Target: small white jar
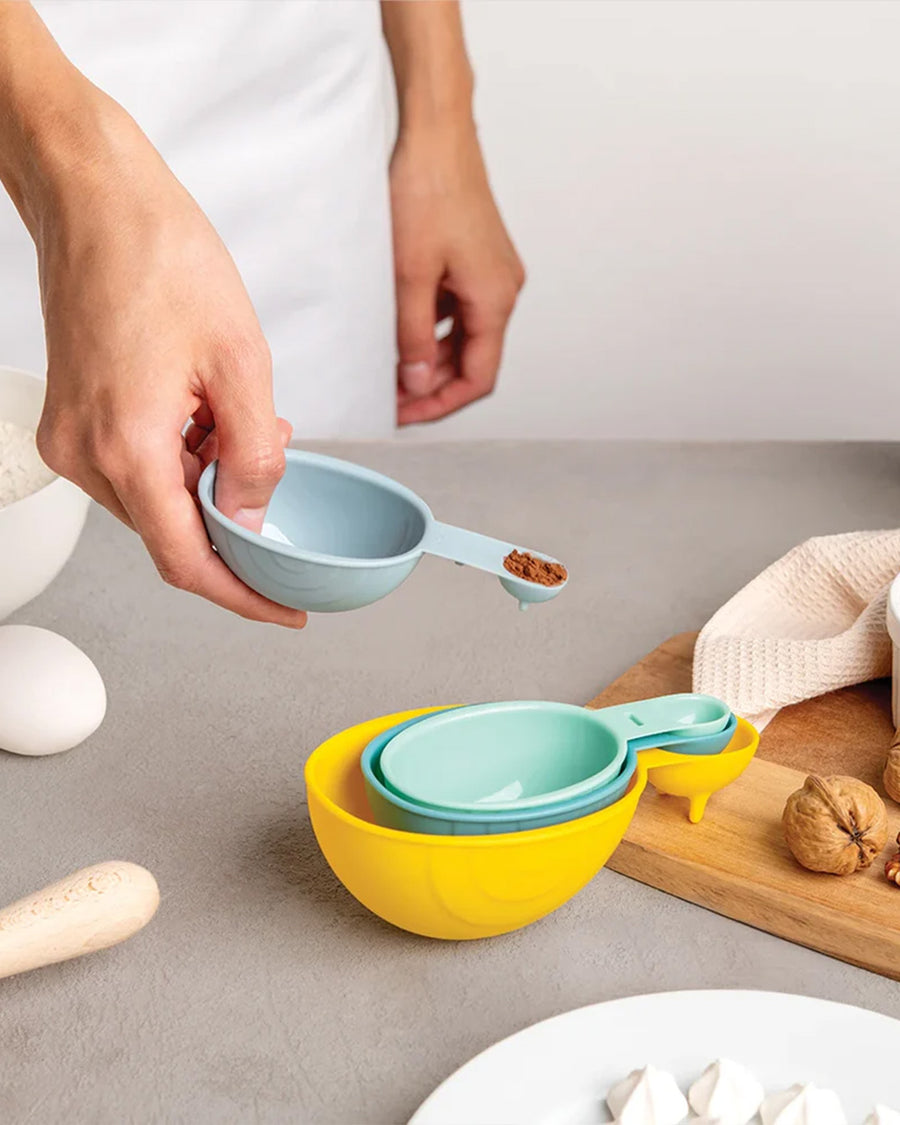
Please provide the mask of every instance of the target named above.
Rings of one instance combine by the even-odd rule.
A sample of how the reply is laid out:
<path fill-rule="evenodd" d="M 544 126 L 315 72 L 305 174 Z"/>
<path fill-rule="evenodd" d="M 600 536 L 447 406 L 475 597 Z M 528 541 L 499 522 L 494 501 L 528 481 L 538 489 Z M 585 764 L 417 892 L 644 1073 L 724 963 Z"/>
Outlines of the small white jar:
<path fill-rule="evenodd" d="M 889 592 L 887 614 L 887 627 L 892 643 L 892 712 L 895 729 L 900 728 L 900 575 L 892 583 Z"/>

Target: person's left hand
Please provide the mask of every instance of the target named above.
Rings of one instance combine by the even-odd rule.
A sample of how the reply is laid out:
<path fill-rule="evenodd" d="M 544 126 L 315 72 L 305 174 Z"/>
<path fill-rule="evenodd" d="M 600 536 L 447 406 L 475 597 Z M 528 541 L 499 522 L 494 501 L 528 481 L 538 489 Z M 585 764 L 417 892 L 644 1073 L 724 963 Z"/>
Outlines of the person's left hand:
<path fill-rule="evenodd" d="M 498 374 L 506 328 L 525 278 L 524 270 L 500 216 L 489 185 L 474 124 L 470 121 L 442 129 L 401 133 L 393 156 L 390 169 L 398 326 L 398 422 L 403 425 L 437 420 L 492 392 Z M 452 331 L 439 342 L 435 337 L 436 324 L 452 317 Z"/>

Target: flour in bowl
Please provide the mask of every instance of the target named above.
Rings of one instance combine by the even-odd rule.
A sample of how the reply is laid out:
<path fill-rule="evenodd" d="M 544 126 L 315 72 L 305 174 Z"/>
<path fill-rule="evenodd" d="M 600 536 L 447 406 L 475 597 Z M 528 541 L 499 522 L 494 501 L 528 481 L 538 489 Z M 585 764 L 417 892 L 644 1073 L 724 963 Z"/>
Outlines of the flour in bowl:
<path fill-rule="evenodd" d="M 14 423 L 0 420 L 0 510 L 5 507 L 39 490 L 51 482 L 55 475 L 42 461 L 38 453 L 33 432 Z"/>

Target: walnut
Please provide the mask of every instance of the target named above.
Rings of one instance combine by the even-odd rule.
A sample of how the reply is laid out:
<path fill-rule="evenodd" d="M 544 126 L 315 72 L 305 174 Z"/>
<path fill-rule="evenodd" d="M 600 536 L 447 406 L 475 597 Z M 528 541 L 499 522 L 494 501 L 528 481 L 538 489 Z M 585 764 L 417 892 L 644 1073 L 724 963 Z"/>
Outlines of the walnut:
<path fill-rule="evenodd" d="M 900 885 L 900 853 L 897 853 L 889 859 L 885 865 L 885 877 L 891 882 Z M 900 846 L 900 837 L 898 837 L 898 846 Z"/>
<path fill-rule="evenodd" d="M 809 870 L 839 874 L 848 874 L 869 866 L 884 847 L 888 836 L 886 810 L 883 802 L 873 788 L 855 778 L 839 776 L 824 778 L 808 776 L 803 787 L 788 798 L 783 815 L 783 827 L 787 843 L 798 862 Z"/>
<path fill-rule="evenodd" d="M 883 780 L 884 787 L 888 795 L 894 800 L 900 802 L 900 729 L 895 734 L 889 750 L 884 769 Z"/>

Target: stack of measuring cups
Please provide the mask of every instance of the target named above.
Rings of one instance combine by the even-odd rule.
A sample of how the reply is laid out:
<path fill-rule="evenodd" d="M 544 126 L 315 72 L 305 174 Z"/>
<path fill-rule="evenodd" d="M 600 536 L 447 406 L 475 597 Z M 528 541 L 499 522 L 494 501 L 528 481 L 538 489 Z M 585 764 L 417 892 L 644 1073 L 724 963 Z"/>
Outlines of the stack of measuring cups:
<path fill-rule="evenodd" d="M 655 748 L 699 755 L 719 754 L 730 743 L 738 720 L 721 700 L 697 694 L 677 694 L 594 711 L 566 704 L 528 701 L 495 703 L 445 709 L 418 716 L 382 732 L 365 747 L 360 762 L 370 807 L 376 823 L 396 830 L 433 835 L 480 835 L 519 832 L 555 825 L 587 816 L 622 799 L 635 775 L 638 751 Z"/>

